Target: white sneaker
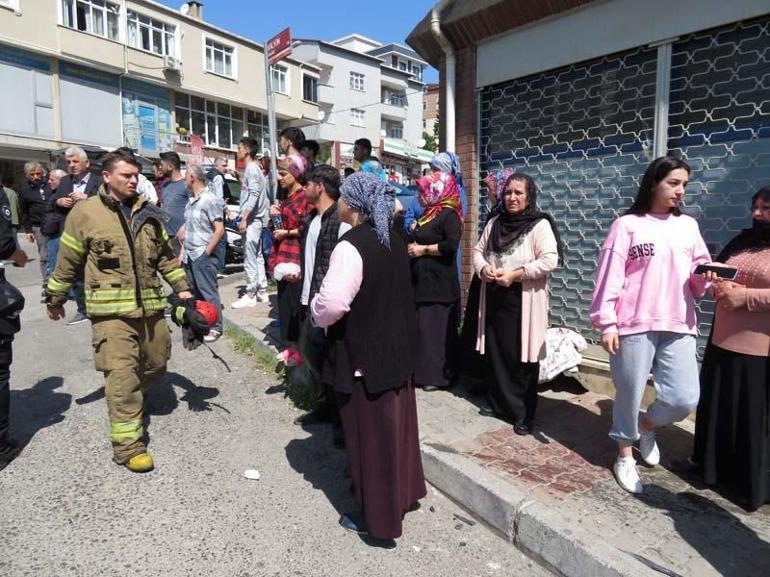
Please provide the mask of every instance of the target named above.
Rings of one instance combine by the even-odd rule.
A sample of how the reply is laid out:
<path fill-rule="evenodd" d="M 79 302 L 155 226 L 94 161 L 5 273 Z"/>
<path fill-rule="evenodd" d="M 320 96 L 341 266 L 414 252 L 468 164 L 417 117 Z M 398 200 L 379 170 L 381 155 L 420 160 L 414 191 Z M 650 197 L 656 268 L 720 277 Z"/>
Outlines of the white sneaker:
<path fill-rule="evenodd" d="M 255 307 L 257 303 L 257 297 L 253 296 L 246 293 L 239 299 L 231 304 L 231 307 L 234 309 L 246 308 Z"/>
<path fill-rule="evenodd" d="M 261 303 L 265 303 L 269 302 L 269 296 L 267 292 L 264 289 L 260 290 L 256 293 L 256 301 Z"/>
<path fill-rule="evenodd" d="M 210 330 L 208 334 L 203 337 L 204 342 L 213 342 L 220 338 L 221 334 L 221 333 L 217 331 L 212 329 L 213 330 Z"/>
<path fill-rule="evenodd" d="M 656 442 L 656 434 L 654 430 L 646 431 L 640 428 L 640 433 L 639 448 L 641 456 L 645 463 L 651 466 L 655 466 L 659 464 L 660 460 L 660 452 Z"/>
<path fill-rule="evenodd" d="M 632 456 L 625 458 L 618 458 L 615 462 L 613 468 L 614 475 L 620 487 L 629 492 L 635 494 L 643 493 L 643 485 L 639 476 L 636 463 Z"/>

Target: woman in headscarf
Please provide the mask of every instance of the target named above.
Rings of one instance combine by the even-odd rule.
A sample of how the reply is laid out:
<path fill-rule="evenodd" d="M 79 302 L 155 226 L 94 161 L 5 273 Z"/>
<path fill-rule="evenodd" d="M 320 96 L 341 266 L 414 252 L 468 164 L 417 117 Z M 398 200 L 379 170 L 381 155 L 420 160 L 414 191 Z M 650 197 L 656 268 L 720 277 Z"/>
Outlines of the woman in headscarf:
<path fill-rule="evenodd" d="M 531 432 L 536 409 L 539 362 L 545 355 L 545 337 L 548 321 L 547 277 L 557 266 L 561 253 L 559 236 L 553 218 L 537 209 L 537 190 L 532 177 L 522 173 L 515 173 L 508 178 L 502 192 L 503 209 L 490 220 L 474 250 L 473 265 L 482 282 L 479 307 L 477 349 L 485 358 L 485 370 L 489 396 L 494 411 L 511 420 L 517 434 L 525 435 Z"/>
<path fill-rule="evenodd" d="M 700 466 L 706 483 L 727 488 L 750 511 L 770 502 L 770 187 L 759 190 L 752 198 L 752 227 L 744 230 L 729 242 L 718 256 L 717 261 L 739 270 L 735 281 L 714 279 L 713 292 L 717 300 L 712 333 L 707 346 L 700 375 L 701 389 L 696 422 L 694 461 Z"/>
<path fill-rule="evenodd" d="M 476 344 L 478 328 L 478 319 L 481 282 L 480 278 L 474 274 L 472 278 L 467 297 L 462 326 L 458 356 L 460 364 L 459 371 L 463 374 L 479 381 L 483 380 L 483 359 L 476 349 Z M 507 180 L 515 172 L 510 168 L 491 171 L 484 180 L 487 190 L 487 207 L 486 222 L 498 215 L 501 209 L 501 192 Z M 492 410 L 484 408 L 481 413 L 488 414 Z"/>
<path fill-rule="evenodd" d="M 275 277 L 278 265 L 295 265 L 298 272 L 300 265 L 301 240 L 306 216 L 312 208 L 305 195 L 306 173 L 306 164 L 304 158 L 299 155 L 292 155 L 278 160 L 279 183 L 285 193 L 279 205 L 271 207 L 270 214 L 274 223 L 273 237 L 274 243 L 268 266 Z M 290 349 L 299 336 L 299 326 L 297 315 L 300 300 L 301 286 L 299 274 L 293 273 L 283 276 L 278 282 L 277 302 L 280 324 L 280 334 L 282 343 Z M 280 226 L 276 223 L 280 218 Z"/>
<path fill-rule="evenodd" d="M 418 180 L 419 199 L 425 209 L 412 232 L 408 251 L 411 261 L 412 284 L 417 313 L 418 327 L 418 364 L 415 373 L 415 383 L 426 391 L 432 391 L 449 386 L 454 376 L 454 361 L 457 356 L 451 353 L 457 342 L 457 328 L 452 313 L 460 297 L 460 289 L 456 255 L 462 235 L 462 223 L 463 215 L 459 193 L 455 179 L 451 173 L 436 170 L 432 175 Z"/>
<path fill-rule="evenodd" d="M 346 178 L 341 187 L 338 211 L 341 219 L 352 227 L 340 240 L 332 252 L 329 268 L 319 293 L 311 303 L 311 312 L 316 326 L 326 327 L 335 389 L 340 407 L 351 476 L 360 511 L 346 512 L 339 523 L 348 530 L 367 534 L 380 546 L 391 547 L 402 532 L 402 517 L 426 492 L 420 456 L 415 395 L 411 380 L 416 363 L 415 350 L 416 323 L 406 248 L 397 234 L 391 234 L 395 201 L 394 191 L 388 183 L 366 173 L 357 173 Z"/>

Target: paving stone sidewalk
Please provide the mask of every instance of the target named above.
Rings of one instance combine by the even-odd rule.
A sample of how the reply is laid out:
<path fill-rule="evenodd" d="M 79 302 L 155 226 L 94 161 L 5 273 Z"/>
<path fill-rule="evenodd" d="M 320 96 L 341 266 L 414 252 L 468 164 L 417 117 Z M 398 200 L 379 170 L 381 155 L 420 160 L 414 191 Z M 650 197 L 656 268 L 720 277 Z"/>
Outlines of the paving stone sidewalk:
<path fill-rule="evenodd" d="M 507 535 L 510 540 L 538 555 L 556 571 L 567 575 L 634 574 L 705 577 L 715 575 L 734 577 L 770 575 L 770 504 L 751 514 L 699 483 L 698 476 L 688 469 L 686 461 L 692 446 L 693 423 L 689 422 L 663 429 L 658 435 L 663 461 L 655 468 L 640 466 L 645 493 L 637 497 L 618 488 L 610 472 L 616 449 L 607 435 L 611 423 L 612 399 L 586 391 L 575 381 L 566 379 L 541 389 L 534 436 L 516 436 L 508 423 L 478 414 L 484 395 L 477 383 L 464 382 L 450 391 L 417 394 L 422 444 L 434 455 L 450 457 L 456 465 L 436 468 L 426 462 L 428 480 Z M 506 502 L 487 498 L 485 491 L 493 485 L 514 496 L 513 516 L 536 504 L 539 512 L 534 528 L 541 533 L 526 541 L 521 533 L 530 526 L 516 517 L 509 528 L 494 520 L 499 512 L 488 509 L 504 507 Z M 268 304 L 251 309 L 224 312 L 228 320 L 258 336 L 261 330 L 272 336 L 262 339 L 268 345 L 278 334 L 271 326 Z M 221 286 L 225 307 L 236 297 L 237 278 L 230 278 Z M 455 474 L 463 476 L 453 481 L 443 477 Z M 604 564 L 602 556 L 613 557 Z M 561 532 L 561 542 L 553 536 Z"/>

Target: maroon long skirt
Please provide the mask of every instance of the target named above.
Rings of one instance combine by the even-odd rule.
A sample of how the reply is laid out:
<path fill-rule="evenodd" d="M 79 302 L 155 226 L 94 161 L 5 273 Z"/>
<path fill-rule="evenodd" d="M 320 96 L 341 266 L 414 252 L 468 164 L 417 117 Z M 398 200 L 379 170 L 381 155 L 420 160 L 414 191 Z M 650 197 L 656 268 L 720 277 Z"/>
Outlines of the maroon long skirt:
<path fill-rule="evenodd" d="M 367 393 L 361 380 L 357 380 L 350 394 L 338 393 L 350 470 L 356 498 L 360 504 L 371 537 L 379 539 L 395 539 L 402 535 L 402 518 L 409 508 L 427 494 L 420 454 L 415 392 L 412 385 L 374 395 Z"/>

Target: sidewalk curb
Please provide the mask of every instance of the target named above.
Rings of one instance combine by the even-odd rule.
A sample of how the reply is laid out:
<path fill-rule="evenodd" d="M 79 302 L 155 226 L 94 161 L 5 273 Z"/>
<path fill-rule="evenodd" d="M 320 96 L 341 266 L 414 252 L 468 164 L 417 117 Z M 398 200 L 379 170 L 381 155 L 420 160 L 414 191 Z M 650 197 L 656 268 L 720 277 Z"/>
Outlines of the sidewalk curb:
<path fill-rule="evenodd" d="M 651 569 L 628 554 L 598 540 L 591 540 L 591 535 L 579 535 L 574 526 L 566 522 L 555 510 L 527 498 L 525 494 L 465 456 L 438 445 L 432 445 L 429 439 L 422 439 L 420 448 L 426 480 L 504 536 L 506 540 L 533 557 L 557 574 L 572 577 L 660 577 L 660 573 Z M 223 311 L 223 319 L 226 328 L 252 337 L 255 347 L 277 353 L 276 343 L 269 335 L 253 327 L 241 325 L 230 317 L 230 311 Z"/>
<path fill-rule="evenodd" d="M 651 569 L 628 554 L 602 542 L 591 540 L 591 535 L 581 535 L 554 510 L 541 503 L 528 500 L 525 494 L 464 456 L 432 446 L 428 441 L 421 444 L 424 472 L 429 482 L 500 533 L 510 542 L 558 574 L 570 577 L 660 577 L 660 573 Z"/>

